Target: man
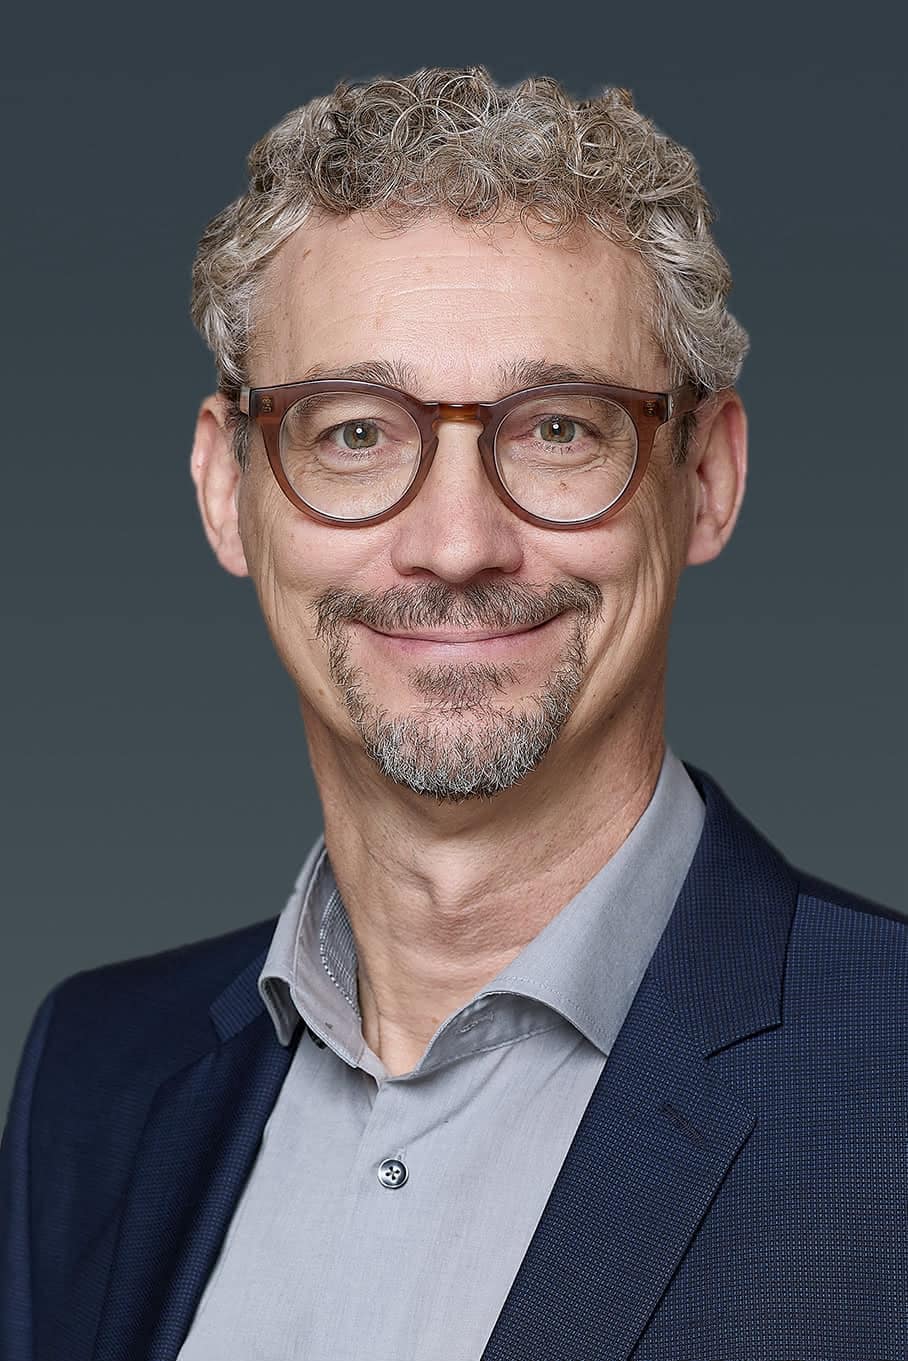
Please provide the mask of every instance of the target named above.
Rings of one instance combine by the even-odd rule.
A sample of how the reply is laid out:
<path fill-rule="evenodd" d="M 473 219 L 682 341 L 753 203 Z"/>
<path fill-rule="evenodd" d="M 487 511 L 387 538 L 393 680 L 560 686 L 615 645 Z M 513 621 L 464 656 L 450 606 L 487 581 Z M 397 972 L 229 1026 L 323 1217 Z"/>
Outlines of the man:
<path fill-rule="evenodd" d="M 282 915 L 228 936 L 68 979 L 43 1004 L 28 1040 L 4 1144 L 4 1361 L 275 1358 L 489 1361 L 892 1361 L 907 1354 L 905 1014 L 908 932 L 899 917 L 793 870 L 728 801 L 714 781 L 667 750 L 662 729 L 668 632 L 680 572 L 717 557 L 732 533 L 744 492 L 747 430 L 735 383 L 747 340 L 724 306 L 730 282 L 691 156 L 645 121 L 622 90 L 577 105 L 550 79 L 503 90 L 477 67 L 341 87 L 286 117 L 250 154 L 250 190 L 210 223 L 196 260 L 192 314 L 215 354 L 221 381 L 199 412 L 191 463 L 204 529 L 222 567 L 252 579 L 274 644 L 296 687 L 325 820 Z"/>

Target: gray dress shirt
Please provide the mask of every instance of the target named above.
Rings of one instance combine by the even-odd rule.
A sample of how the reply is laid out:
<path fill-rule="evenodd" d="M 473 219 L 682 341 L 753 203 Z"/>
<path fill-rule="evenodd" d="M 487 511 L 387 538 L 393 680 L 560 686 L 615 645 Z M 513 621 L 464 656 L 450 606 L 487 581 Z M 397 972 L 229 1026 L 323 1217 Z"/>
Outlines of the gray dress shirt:
<path fill-rule="evenodd" d="M 680 761 L 667 749 L 653 798 L 618 852 L 493 981 L 440 1026 L 411 1073 L 391 1077 L 363 1039 L 358 1002 L 353 934 L 321 841 L 312 849 L 279 921 L 258 983 L 281 1043 L 289 1044 L 301 1018 L 307 1025 L 263 1134 L 262 1145 L 177 1361 L 479 1361 L 597 1081 L 675 902 L 702 832 L 704 804 Z"/>

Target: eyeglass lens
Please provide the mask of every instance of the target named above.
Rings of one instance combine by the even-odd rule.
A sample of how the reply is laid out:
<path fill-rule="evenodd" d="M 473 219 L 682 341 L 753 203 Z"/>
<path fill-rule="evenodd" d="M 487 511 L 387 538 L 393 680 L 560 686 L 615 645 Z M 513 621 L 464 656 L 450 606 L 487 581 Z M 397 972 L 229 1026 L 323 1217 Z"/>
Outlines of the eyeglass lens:
<path fill-rule="evenodd" d="M 495 437 L 494 453 L 498 474 L 511 497 L 528 512 L 553 521 L 581 520 L 599 514 L 617 501 L 633 475 L 638 451 L 635 424 L 624 409 L 606 398 L 564 393 L 527 400 L 509 411 Z M 392 401 L 348 392 L 318 394 L 296 402 L 286 413 L 280 429 L 280 458 L 286 478 L 298 496 L 314 509 L 332 517 L 356 520 L 383 513 L 401 499 L 418 471 L 421 445 L 420 429 L 408 411 Z"/>

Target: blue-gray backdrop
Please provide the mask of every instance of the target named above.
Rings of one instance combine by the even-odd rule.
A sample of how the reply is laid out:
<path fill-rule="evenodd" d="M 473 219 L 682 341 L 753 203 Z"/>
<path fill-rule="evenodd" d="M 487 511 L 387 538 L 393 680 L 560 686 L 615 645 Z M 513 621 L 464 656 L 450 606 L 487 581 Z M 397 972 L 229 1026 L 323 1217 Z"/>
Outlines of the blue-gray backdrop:
<path fill-rule="evenodd" d="M 293 691 L 271 650 L 250 585 L 222 574 L 201 535 L 187 465 L 194 416 L 214 370 L 187 317 L 190 262 L 204 223 L 242 188 L 245 150 L 286 112 L 345 78 L 403 74 L 423 64 L 486 64 L 501 81 L 551 72 L 582 97 L 609 83 L 630 87 L 640 108 L 694 150 L 719 211 L 717 234 L 736 274 L 733 308 L 753 336 L 741 388 L 751 416 L 752 470 L 746 506 L 731 546 L 716 563 L 687 573 L 678 604 L 670 685 L 669 737 L 680 755 L 712 771 L 735 801 L 795 863 L 871 897 L 904 908 L 905 763 L 904 514 L 904 184 L 900 154 L 902 40 L 894 7 L 606 4 L 418 6 L 246 6 L 226 0 L 215 6 L 23 6 L 4 22 L 4 296 L 2 565 L 3 796 L 0 1111 L 29 1019 L 45 991 L 68 972 L 226 930 L 278 912 L 320 820 Z"/>

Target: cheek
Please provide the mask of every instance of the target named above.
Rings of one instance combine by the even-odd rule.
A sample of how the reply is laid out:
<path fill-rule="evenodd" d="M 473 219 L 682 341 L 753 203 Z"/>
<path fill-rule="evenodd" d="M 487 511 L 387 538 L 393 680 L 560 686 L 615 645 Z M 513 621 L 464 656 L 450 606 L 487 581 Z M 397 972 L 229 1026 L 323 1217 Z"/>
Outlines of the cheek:
<path fill-rule="evenodd" d="M 655 636 L 666 629 L 683 563 L 683 504 L 673 497 L 684 489 L 654 478 L 647 480 L 627 507 L 612 520 L 597 528 L 561 536 L 547 553 L 549 575 L 563 574 L 590 580 L 601 589 L 603 600 L 602 613 L 593 650 L 607 651 L 617 659 L 626 651 L 645 651 Z"/>
<path fill-rule="evenodd" d="M 314 666 L 323 671 L 324 647 L 315 637 L 315 622 L 311 605 L 321 594 L 330 589 L 369 589 L 365 584 L 375 573 L 375 563 L 380 557 L 377 531 L 339 529 L 320 525 L 292 507 L 276 486 L 274 492 L 266 486 L 259 497 L 249 494 L 239 500 L 240 532 L 250 571 L 266 624 L 278 653 L 293 676 L 300 680 Z"/>
<path fill-rule="evenodd" d="M 602 526 L 559 536 L 559 542 L 546 553 L 549 577 L 563 575 L 588 579 L 602 590 L 605 614 L 610 613 L 610 602 L 625 596 L 633 596 L 637 587 L 650 582 L 655 584 L 671 577 L 675 570 L 676 553 L 658 507 L 645 502 L 642 490 L 630 505 L 616 517 Z"/>

